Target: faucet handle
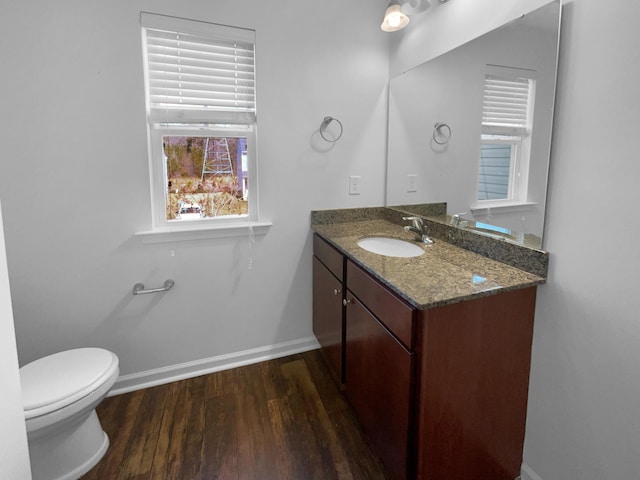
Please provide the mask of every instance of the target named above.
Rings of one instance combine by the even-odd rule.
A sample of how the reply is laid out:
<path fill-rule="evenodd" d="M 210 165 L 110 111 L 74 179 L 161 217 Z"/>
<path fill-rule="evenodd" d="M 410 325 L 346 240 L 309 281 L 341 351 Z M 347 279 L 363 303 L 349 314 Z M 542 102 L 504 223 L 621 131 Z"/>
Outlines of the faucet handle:
<path fill-rule="evenodd" d="M 422 230 L 424 226 L 424 223 L 422 218 L 417 216 L 408 216 L 406 217 L 401 217 L 406 221 L 412 221 L 413 226 L 418 229 Z"/>

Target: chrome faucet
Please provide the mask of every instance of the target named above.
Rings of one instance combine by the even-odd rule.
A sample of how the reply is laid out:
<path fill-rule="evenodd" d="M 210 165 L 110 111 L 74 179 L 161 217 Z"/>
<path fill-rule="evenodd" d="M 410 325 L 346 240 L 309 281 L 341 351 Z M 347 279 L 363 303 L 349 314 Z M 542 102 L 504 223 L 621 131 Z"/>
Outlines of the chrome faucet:
<path fill-rule="evenodd" d="M 429 237 L 426 233 L 423 219 L 421 217 L 413 216 L 408 217 L 403 217 L 403 220 L 412 222 L 412 225 L 407 225 L 403 227 L 404 231 L 409 232 L 413 232 L 416 236 L 416 240 L 426 244 L 431 244 L 435 241 Z"/>
<path fill-rule="evenodd" d="M 464 227 L 468 225 L 468 221 L 461 218 L 464 215 L 468 214 L 468 212 L 462 212 L 464 213 L 460 213 L 452 215 L 450 225 L 456 227 Z"/>

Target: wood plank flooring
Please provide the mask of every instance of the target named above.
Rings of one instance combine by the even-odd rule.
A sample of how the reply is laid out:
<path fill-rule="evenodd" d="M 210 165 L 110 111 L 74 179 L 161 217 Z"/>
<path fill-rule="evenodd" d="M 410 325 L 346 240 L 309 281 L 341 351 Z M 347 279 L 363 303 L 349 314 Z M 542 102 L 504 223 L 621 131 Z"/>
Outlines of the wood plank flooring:
<path fill-rule="evenodd" d="M 372 480 L 385 479 L 382 467 L 365 440 L 352 412 L 327 370 L 319 350 L 296 355 L 107 398 L 98 408 L 98 414 L 111 442 L 108 452 L 101 461 L 83 480 L 215 480 L 278 480 L 337 479 Z"/>

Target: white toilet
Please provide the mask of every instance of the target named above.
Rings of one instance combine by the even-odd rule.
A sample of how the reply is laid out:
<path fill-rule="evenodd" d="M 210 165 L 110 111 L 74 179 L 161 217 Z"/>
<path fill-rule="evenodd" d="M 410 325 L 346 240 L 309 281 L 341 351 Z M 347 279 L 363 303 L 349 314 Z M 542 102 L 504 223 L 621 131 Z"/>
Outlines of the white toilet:
<path fill-rule="evenodd" d="M 34 361 L 20 368 L 23 405 L 27 431 L 33 480 L 76 480 L 96 465 L 105 454 L 109 444 L 108 437 L 101 427 L 95 408 L 104 399 L 119 375 L 119 359 L 114 353 L 100 348 L 80 348 L 54 354 Z"/>

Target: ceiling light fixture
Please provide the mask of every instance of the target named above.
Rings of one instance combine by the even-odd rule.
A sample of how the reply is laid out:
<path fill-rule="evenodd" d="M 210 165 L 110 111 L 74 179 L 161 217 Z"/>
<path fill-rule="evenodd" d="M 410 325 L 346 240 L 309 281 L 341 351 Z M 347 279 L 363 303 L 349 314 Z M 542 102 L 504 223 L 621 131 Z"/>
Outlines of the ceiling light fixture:
<path fill-rule="evenodd" d="M 386 32 L 392 32 L 400 30 L 409 24 L 409 17 L 401 11 L 401 7 L 397 0 L 392 0 L 387 7 L 383 21 L 381 25 L 381 29 Z"/>
<path fill-rule="evenodd" d="M 400 30 L 407 26 L 410 20 L 409 16 L 426 11 L 431 5 L 431 0 L 392 0 L 387 7 L 383 21 L 381 25 L 381 29 L 386 32 L 392 32 Z M 448 2 L 448 0 L 438 0 L 438 3 L 442 4 Z"/>

